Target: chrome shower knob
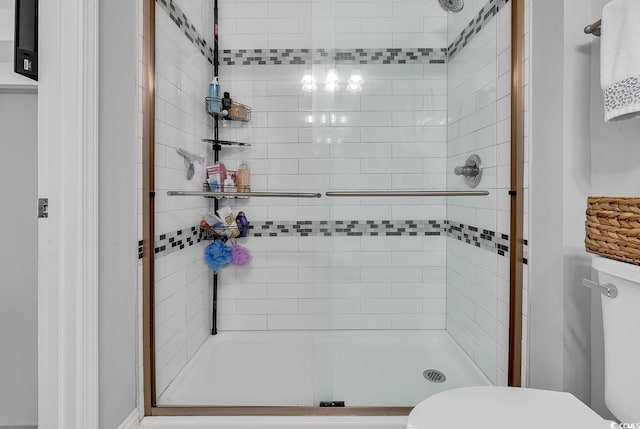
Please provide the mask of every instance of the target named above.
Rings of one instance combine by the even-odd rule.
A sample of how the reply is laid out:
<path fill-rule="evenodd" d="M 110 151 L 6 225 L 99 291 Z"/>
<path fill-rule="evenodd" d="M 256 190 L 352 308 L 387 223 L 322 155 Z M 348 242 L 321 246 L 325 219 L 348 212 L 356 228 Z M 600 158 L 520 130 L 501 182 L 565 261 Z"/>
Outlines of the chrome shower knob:
<path fill-rule="evenodd" d="M 481 182 L 483 169 L 481 160 L 479 156 L 474 154 L 469 157 L 466 161 L 464 166 L 455 167 L 454 173 L 459 176 L 463 176 L 468 186 L 472 188 L 476 188 Z"/>

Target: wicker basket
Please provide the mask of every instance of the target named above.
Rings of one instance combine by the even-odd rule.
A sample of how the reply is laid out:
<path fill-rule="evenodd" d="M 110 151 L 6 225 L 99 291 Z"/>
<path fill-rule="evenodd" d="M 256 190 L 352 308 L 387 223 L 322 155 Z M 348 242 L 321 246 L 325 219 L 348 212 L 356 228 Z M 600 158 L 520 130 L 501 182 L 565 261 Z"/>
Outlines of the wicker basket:
<path fill-rule="evenodd" d="M 589 197 L 586 215 L 586 234 L 585 243 L 587 252 L 597 254 L 607 258 L 622 261 L 640 266 L 640 198 Z"/>

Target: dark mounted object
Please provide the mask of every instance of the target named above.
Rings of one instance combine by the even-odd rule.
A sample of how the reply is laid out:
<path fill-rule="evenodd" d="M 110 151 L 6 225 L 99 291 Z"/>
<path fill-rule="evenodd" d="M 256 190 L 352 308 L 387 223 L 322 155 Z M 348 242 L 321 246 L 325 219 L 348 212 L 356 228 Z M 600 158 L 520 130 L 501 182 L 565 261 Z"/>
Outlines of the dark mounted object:
<path fill-rule="evenodd" d="M 38 79 L 38 0 L 16 0 L 15 5 L 14 70 L 17 73 L 37 81 Z"/>
<path fill-rule="evenodd" d="M 345 407 L 345 402 L 343 401 L 321 401 L 319 405 L 319 407 L 325 408 L 324 407 L 338 408 Z"/>

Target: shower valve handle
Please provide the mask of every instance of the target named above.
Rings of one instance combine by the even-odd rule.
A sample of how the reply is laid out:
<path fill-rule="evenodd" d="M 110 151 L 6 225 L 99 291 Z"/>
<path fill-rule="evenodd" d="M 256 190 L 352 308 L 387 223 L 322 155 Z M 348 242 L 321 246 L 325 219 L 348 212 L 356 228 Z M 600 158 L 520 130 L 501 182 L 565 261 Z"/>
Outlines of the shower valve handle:
<path fill-rule="evenodd" d="M 455 167 L 454 172 L 455 174 L 459 176 L 470 177 L 475 177 L 480 173 L 480 169 L 476 166 L 466 166 L 462 167 Z"/>
<path fill-rule="evenodd" d="M 455 175 L 464 177 L 464 179 L 467 185 L 472 188 L 476 188 L 482 180 L 483 170 L 482 162 L 479 156 L 474 154 L 467 158 L 464 166 L 459 166 L 454 168 Z"/>

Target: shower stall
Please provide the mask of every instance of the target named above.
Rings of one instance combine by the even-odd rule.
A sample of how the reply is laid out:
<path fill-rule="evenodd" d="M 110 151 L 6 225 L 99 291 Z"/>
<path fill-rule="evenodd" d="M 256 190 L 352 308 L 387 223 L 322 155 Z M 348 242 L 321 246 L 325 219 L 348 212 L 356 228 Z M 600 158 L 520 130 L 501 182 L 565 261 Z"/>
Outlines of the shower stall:
<path fill-rule="evenodd" d="M 144 238 L 139 245 L 144 272 L 145 408 L 147 415 L 188 415 L 193 414 L 402 415 L 425 398 L 443 390 L 476 385 L 519 385 L 522 248 L 522 187 L 519 93 L 512 95 L 512 86 L 521 84 L 519 25 L 520 1 L 500 0 L 145 0 L 145 54 Z M 220 229 L 208 230 L 225 209 L 232 219 L 243 212 L 249 222 L 246 237 L 227 238 Z M 228 252 L 249 252 L 249 263 L 226 260 Z M 250 184 L 238 180 L 245 165 L 250 171 Z M 220 266 L 213 272 L 205 262 L 205 253 Z M 215 76 L 221 88 L 209 91 Z"/>

